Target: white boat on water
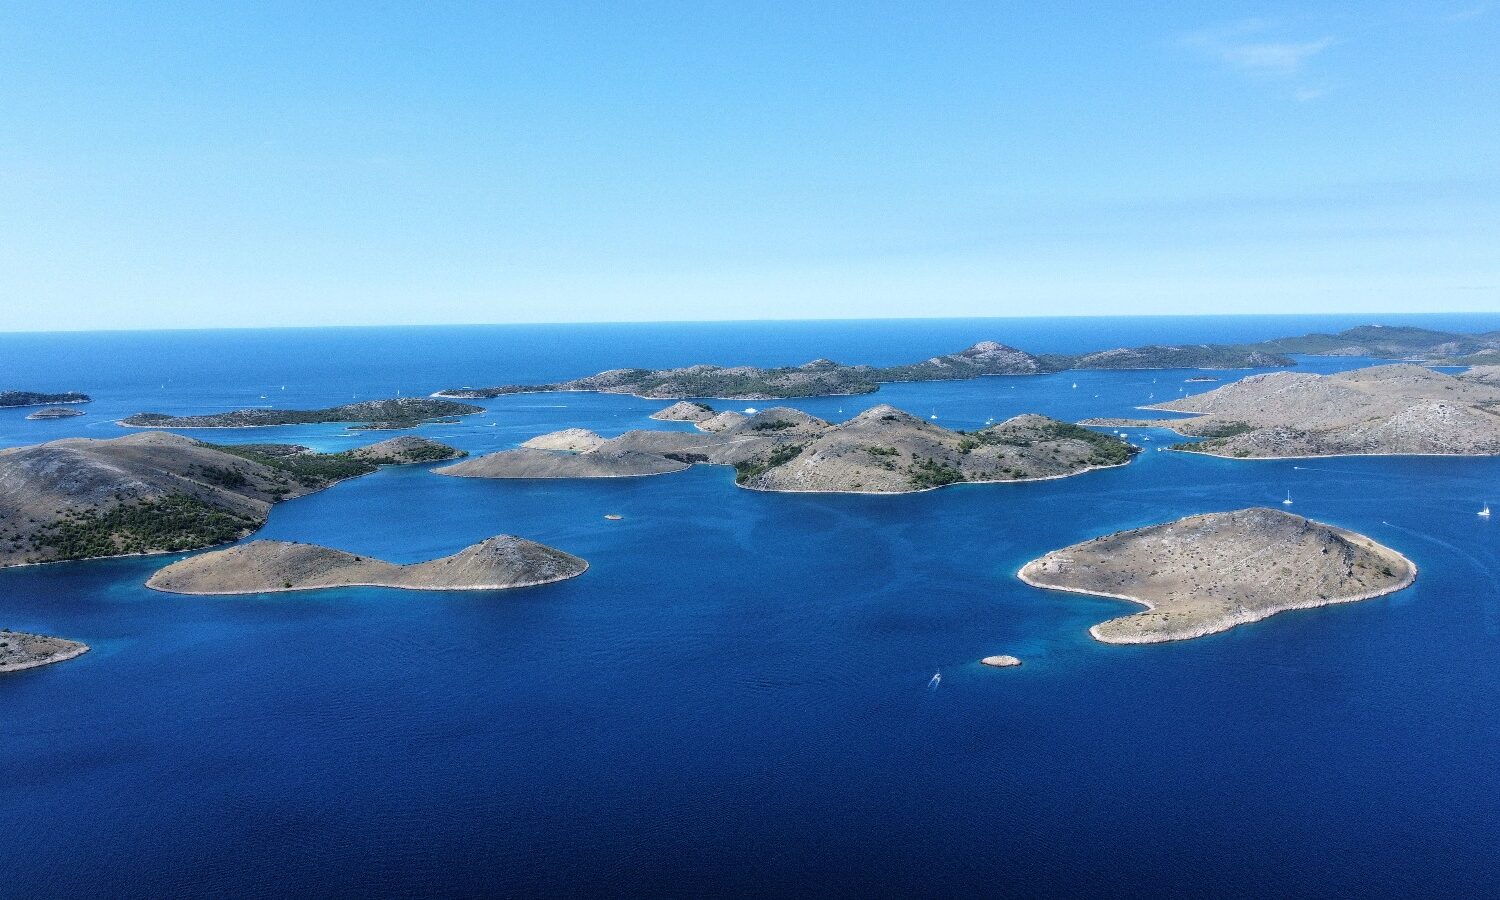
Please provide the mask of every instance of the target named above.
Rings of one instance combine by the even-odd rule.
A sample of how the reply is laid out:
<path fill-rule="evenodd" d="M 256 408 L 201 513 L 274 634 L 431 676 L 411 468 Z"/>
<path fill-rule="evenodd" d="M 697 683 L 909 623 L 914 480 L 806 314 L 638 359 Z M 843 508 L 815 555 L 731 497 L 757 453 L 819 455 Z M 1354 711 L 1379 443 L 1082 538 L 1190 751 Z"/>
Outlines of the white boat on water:
<path fill-rule="evenodd" d="M 1487 501 L 1479 512 L 1476 514 L 1481 517 L 1488 518 L 1491 516 L 1491 511 Z"/>
<path fill-rule="evenodd" d="M 941 682 L 941 675 L 940 670 L 934 674 L 930 680 L 928 686 L 929 690 L 934 690 L 938 688 Z"/>
<path fill-rule="evenodd" d="M 1282 505 L 1286 505 L 1288 506 L 1293 504 L 1293 501 L 1290 495 L 1290 492 L 1288 491 L 1285 498 L 1282 502 Z"/>

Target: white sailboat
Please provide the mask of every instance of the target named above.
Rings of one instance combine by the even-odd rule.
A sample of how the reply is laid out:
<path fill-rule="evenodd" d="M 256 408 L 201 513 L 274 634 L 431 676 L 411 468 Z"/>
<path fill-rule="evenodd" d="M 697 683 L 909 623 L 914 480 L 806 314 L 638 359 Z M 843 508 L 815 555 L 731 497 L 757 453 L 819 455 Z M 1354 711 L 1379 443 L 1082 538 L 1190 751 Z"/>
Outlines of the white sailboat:
<path fill-rule="evenodd" d="M 1290 495 L 1290 492 L 1288 491 L 1285 498 L 1282 502 L 1282 505 L 1286 505 L 1288 506 L 1293 504 L 1293 501 Z"/>
<path fill-rule="evenodd" d="M 928 686 L 929 690 L 935 690 L 940 686 L 941 680 L 941 675 L 940 670 L 934 674 L 929 682 Z"/>
<path fill-rule="evenodd" d="M 1489 504 L 1486 502 L 1477 514 L 1480 517 L 1488 518 L 1491 516 L 1491 512 Z"/>

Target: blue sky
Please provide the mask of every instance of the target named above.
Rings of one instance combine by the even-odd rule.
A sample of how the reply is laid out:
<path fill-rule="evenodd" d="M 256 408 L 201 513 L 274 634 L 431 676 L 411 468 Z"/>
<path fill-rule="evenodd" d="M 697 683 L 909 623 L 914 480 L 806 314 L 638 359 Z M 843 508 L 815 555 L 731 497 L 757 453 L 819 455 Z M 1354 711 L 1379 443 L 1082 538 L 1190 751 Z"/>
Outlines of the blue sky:
<path fill-rule="evenodd" d="M 1078 3 L 932 2 L 430 3 L 8 3 L 0 5 L 0 330 L 136 327 L 1161 313 L 1456 311 L 1500 309 L 1500 3 Z"/>

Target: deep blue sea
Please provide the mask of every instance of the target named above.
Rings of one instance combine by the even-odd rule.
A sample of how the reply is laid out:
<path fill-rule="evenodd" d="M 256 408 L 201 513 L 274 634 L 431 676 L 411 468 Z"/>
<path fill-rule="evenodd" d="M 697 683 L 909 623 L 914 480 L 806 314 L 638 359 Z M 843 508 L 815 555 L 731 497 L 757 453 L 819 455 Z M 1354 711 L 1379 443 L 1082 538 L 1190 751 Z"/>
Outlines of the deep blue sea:
<path fill-rule="evenodd" d="M 1130 466 L 1047 483 L 959 486 L 908 496 L 776 495 L 737 490 L 723 467 L 643 479 L 547 482 L 446 479 L 419 468 L 389 469 L 277 507 L 259 537 L 311 541 L 404 562 L 450 553 L 495 533 L 517 533 L 586 557 L 592 569 L 568 583 L 513 592 L 440 594 L 367 589 L 226 598 L 172 597 L 141 586 L 171 556 L 0 570 L 0 625 L 85 640 L 94 650 L 75 661 L 0 678 L 0 894 L 15 896 L 725 895 L 1500 896 L 1500 527 L 1473 514 L 1485 499 L 1500 503 L 1500 460 L 1419 458 L 1234 461 L 1146 451 Z M 0 335 L 0 389 L 83 390 L 97 398 L 82 419 L 37 422 L 0 410 L 0 446 L 126 433 L 112 421 L 133 411 L 204 412 L 255 404 L 311 407 L 460 385 L 560 379 L 621 365 L 913 361 L 991 338 L 1035 351 L 1078 351 L 1152 342 L 1251 340 L 1361 324 L 1368 316 L 615 325 Z M 1013 577 L 1022 562 L 1077 540 L 1195 513 L 1277 503 L 1290 490 L 1295 512 L 1366 533 L 1410 556 L 1422 570 L 1415 587 L 1380 600 L 1285 614 L 1217 636 L 1165 645 L 1116 648 L 1091 641 L 1088 625 L 1133 610 L 1122 602 L 1036 591 Z M 791 403 L 834 420 L 887 401 L 956 428 L 1030 411 L 1076 420 L 1208 388 L 1181 371 L 1080 373 L 885 387 L 877 394 Z M 480 454 L 570 425 L 612 434 L 645 426 L 661 403 L 617 395 L 519 395 L 486 402 L 487 413 L 419 432 Z M 219 442 L 284 441 L 337 450 L 387 437 L 322 426 L 198 433 Z M 1500 328 L 1499 315 L 1379 318 L 1469 331 Z M 976 660 L 1000 652 L 1024 658 L 1019 670 L 988 670 Z M 1334 372 L 1369 360 L 1303 359 L 1304 370 Z"/>

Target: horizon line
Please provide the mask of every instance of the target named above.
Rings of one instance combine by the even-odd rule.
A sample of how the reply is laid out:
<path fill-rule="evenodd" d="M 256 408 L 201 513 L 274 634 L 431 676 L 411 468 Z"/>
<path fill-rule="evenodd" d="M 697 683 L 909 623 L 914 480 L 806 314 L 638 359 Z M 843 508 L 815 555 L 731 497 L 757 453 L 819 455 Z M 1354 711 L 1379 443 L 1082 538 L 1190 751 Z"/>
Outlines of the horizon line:
<path fill-rule="evenodd" d="M 275 331 L 346 329 L 394 329 L 590 327 L 607 325 L 658 326 L 851 323 L 868 322 L 1030 321 L 1060 319 L 1088 320 L 1233 318 L 1237 319 L 1300 318 L 1336 317 L 1340 318 L 1375 317 L 1367 325 L 1378 325 L 1381 317 L 1421 318 L 1451 316 L 1483 316 L 1500 315 L 1500 309 L 1487 311 L 1451 310 L 1412 312 L 1304 312 L 1146 313 L 1111 315 L 1068 313 L 1052 315 L 811 317 L 804 318 L 733 319 L 606 320 L 572 321 L 315 324 L 183 326 L 127 328 L 96 328 L 0 330 L 0 335 L 123 334 L 166 332 Z"/>

